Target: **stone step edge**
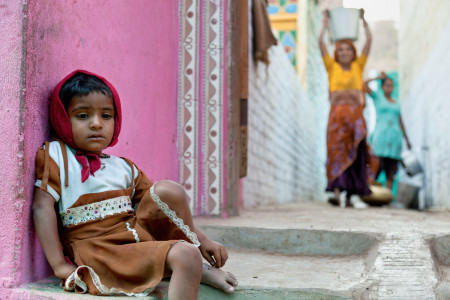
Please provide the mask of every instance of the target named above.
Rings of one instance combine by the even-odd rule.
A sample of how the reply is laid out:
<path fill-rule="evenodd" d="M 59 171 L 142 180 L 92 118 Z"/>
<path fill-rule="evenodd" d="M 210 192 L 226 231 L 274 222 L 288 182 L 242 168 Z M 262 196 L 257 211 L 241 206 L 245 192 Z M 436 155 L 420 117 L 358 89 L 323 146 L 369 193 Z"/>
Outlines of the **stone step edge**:
<path fill-rule="evenodd" d="M 227 248 L 257 250 L 276 253 L 306 255 L 323 255 L 338 256 L 361 255 L 367 254 L 369 250 L 377 246 L 384 237 L 384 234 L 347 231 L 335 231 L 304 229 L 277 229 L 253 227 L 243 227 L 212 225 L 200 225 L 199 227 L 209 238 L 222 244 Z"/>
<path fill-rule="evenodd" d="M 351 292 L 347 291 L 335 291 L 319 289 L 306 289 L 253 287 L 239 286 L 233 294 L 226 294 L 219 290 L 201 283 L 199 293 L 199 300 L 222 299 L 236 300 L 255 299 L 275 300 L 280 299 L 295 299 L 326 300 L 333 300 L 352 299 Z M 100 299 L 96 296 L 85 294 L 78 294 L 65 292 L 59 284 L 59 279 L 55 277 L 49 277 L 40 281 L 21 286 L 13 289 L 12 296 L 21 299 L 52 299 L 56 300 L 65 299 Z M 133 299 L 150 299 L 154 300 L 167 299 L 167 294 L 168 280 L 164 280 L 158 285 L 156 294 L 152 294 L 146 297 L 133 297 Z M 108 299 L 131 299 L 127 296 L 109 296 Z"/>

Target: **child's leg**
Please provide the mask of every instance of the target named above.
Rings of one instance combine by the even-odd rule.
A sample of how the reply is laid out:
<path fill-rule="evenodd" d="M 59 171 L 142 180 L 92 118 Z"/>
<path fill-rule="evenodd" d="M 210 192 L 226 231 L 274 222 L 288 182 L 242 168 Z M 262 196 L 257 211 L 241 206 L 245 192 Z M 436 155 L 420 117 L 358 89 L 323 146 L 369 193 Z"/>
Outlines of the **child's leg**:
<path fill-rule="evenodd" d="M 193 232 L 195 228 L 190 210 L 188 205 L 186 192 L 182 186 L 172 181 L 168 180 L 162 180 L 155 183 L 154 189 L 155 193 L 159 196 L 161 200 L 167 204 L 171 209 L 177 212 L 177 216 L 183 220 L 185 225 L 189 226 Z M 199 240 L 201 239 L 201 236 L 198 236 Z"/>
<path fill-rule="evenodd" d="M 193 220 L 187 200 L 187 196 L 183 187 L 177 183 L 167 180 L 166 180 L 156 182 L 154 189 L 155 193 L 159 196 L 161 200 L 165 202 L 171 209 L 176 211 L 178 216 L 184 221 L 184 224 L 189 226 L 189 228 L 197 234 L 199 240 L 202 245 L 201 247 L 206 247 L 210 248 L 216 246 L 215 243 L 208 239 L 194 224 Z M 203 268 L 203 272 L 201 282 L 215 287 L 222 290 L 227 293 L 232 293 L 234 290 L 234 286 L 237 286 L 237 280 L 231 273 L 222 271 L 221 269 L 211 267 L 207 265 Z M 222 259 L 221 266 L 225 263 L 227 256 L 226 251 L 221 244 L 221 251 L 225 251 L 224 255 L 220 255 Z M 209 254 L 201 254 L 204 256 Z"/>
<path fill-rule="evenodd" d="M 197 299 L 202 272 L 202 261 L 200 253 L 194 245 L 184 242 L 180 242 L 173 245 L 169 251 L 166 258 L 166 272 L 171 275 L 168 294 L 168 299 Z"/>
<path fill-rule="evenodd" d="M 394 159 L 386 159 L 387 161 L 387 166 L 385 170 L 386 176 L 386 187 L 390 190 L 392 191 L 394 179 L 398 169 L 398 161 Z"/>

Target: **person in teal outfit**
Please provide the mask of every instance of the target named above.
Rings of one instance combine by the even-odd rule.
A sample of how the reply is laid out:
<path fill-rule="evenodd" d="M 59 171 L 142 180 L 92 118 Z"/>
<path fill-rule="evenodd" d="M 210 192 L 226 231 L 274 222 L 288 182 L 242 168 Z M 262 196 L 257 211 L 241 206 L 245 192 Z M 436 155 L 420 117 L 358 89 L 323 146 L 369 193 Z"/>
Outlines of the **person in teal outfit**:
<path fill-rule="evenodd" d="M 401 160 L 402 142 L 402 138 L 405 138 L 408 148 L 411 149 L 411 145 L 408 138 L 402 121 L 401 114 L 400 104 L 399 100 L 392 97 L 392 93 L 394 89 L 394 83 L 392 79 L 387 76 L 383 71 L 378 77 L 365 81 L 365 87 L 367 92 L 373 100 L 376 111 L 376 124 L 375 129 L 370 139 L 371 147 L 380 162 L 377 177 L 384 169 L 386 176 L 386 188 L 392 189 L 394 178 L 398 168 L 398 164 Z M 373 91 L 369 88 L 368 83 L 374 80 L 381 80 L 382 92 Z"/>

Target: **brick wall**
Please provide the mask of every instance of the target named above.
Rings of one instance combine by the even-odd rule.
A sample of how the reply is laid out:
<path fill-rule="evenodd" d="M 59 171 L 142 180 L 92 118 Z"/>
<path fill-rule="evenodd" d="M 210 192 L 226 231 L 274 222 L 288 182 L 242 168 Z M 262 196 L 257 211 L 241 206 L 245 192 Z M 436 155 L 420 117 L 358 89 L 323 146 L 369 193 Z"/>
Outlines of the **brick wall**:
<path fill-rule="evenodd" d="M 450 155 L 450 137 L 448 133 L 450 126 L 450 102 L 448 98 L 448 86 L 450 75 L 450 60 L 447 55 L 450 51 L 450 1 L 443 0 L 441 1 L 406 1 L 408 9 L 402 10 L 401 20 L 409 23 L 400 25 L 400 46 L 399 59 L 401 84 L 404 85 L 402 89 L 402 113 L 409 136 L 415 151 L 426 168 L 426 191 L 430 197 L 429 201 L 430 207 L 450 209 Z M 421 22 L 411 22 L 414 20 L 421 20 Z M 424 151 L 423 146 L 429 150 Z"/>
<path fill-rule="evenodd" d="M 278 45 L 269 49 L 270 64 L 267 68 L 263 63 L 256 66 L 250 64 L 249 105 L 249 133 L 248 172 L 247 177 L 243 179 L 243 192 L 244 206 L 251 206 L 275 203 L 284 203 L 304 201 L 323 201 L 325 182 L 325 151 L 326 101 L 326 89 L 314 86 L 309 89 L 311 95 L 317 93 L 312 99 L 302 88 L 294 68 L 288 60 L 282 47 Z M 317 72 L 311 77 L 320 80 L 325 72 L 321 62 L 314 68 Z"/>

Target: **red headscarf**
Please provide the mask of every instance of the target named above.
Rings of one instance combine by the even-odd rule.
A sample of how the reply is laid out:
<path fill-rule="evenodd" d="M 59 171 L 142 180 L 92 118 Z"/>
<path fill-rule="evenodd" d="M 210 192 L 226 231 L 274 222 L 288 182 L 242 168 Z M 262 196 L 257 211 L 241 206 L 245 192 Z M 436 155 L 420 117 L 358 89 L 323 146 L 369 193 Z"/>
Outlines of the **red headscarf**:
<path fill-rule="evenodd" d="M 357 55 L 357 52 L 355 47 L 353 43 L 350 39 L 344 39 L 336 42 L 335 46 L 334 57 L 335 61 L 339 61 L 337 59 L 337 50 L 342 44 L 346 44 L 351 47 L 351 48 L 353 52 L 353 57 L 352 61 L 356 59 Z"/>
<path fill-rule="evenodd" d="M 71 147 L 77 150 L 76 155 L 76 159 L 79 161 L 83 168 L 82 172 L 82 183 L 89 177 L 89 174 L 93 175 L 101 166 L 100 160 L 97 155 L 85 153 L 79 149 L 74 142 L 72 132 L 71 122 L 63 104 L 59 96 L 60 91 L 65 82 L 78 73 L 86 74 L 95 76 L 104 82 L 112 92 L 115 109 L 115 124 L 114 133 L 111 142 L 108 147 L 113 146 L 118 142 L 118 138 L 121 128 L 122 117 L 121 110 L 121 104 L 119 96 L 116 90 L 111 83 L 110 83 L 104 78 L 91 72 L 83 70 L 75 70 L 57 84 L 52 93 L 50 101 L 50 118 L 52 126 L 58 138 Z"/>

